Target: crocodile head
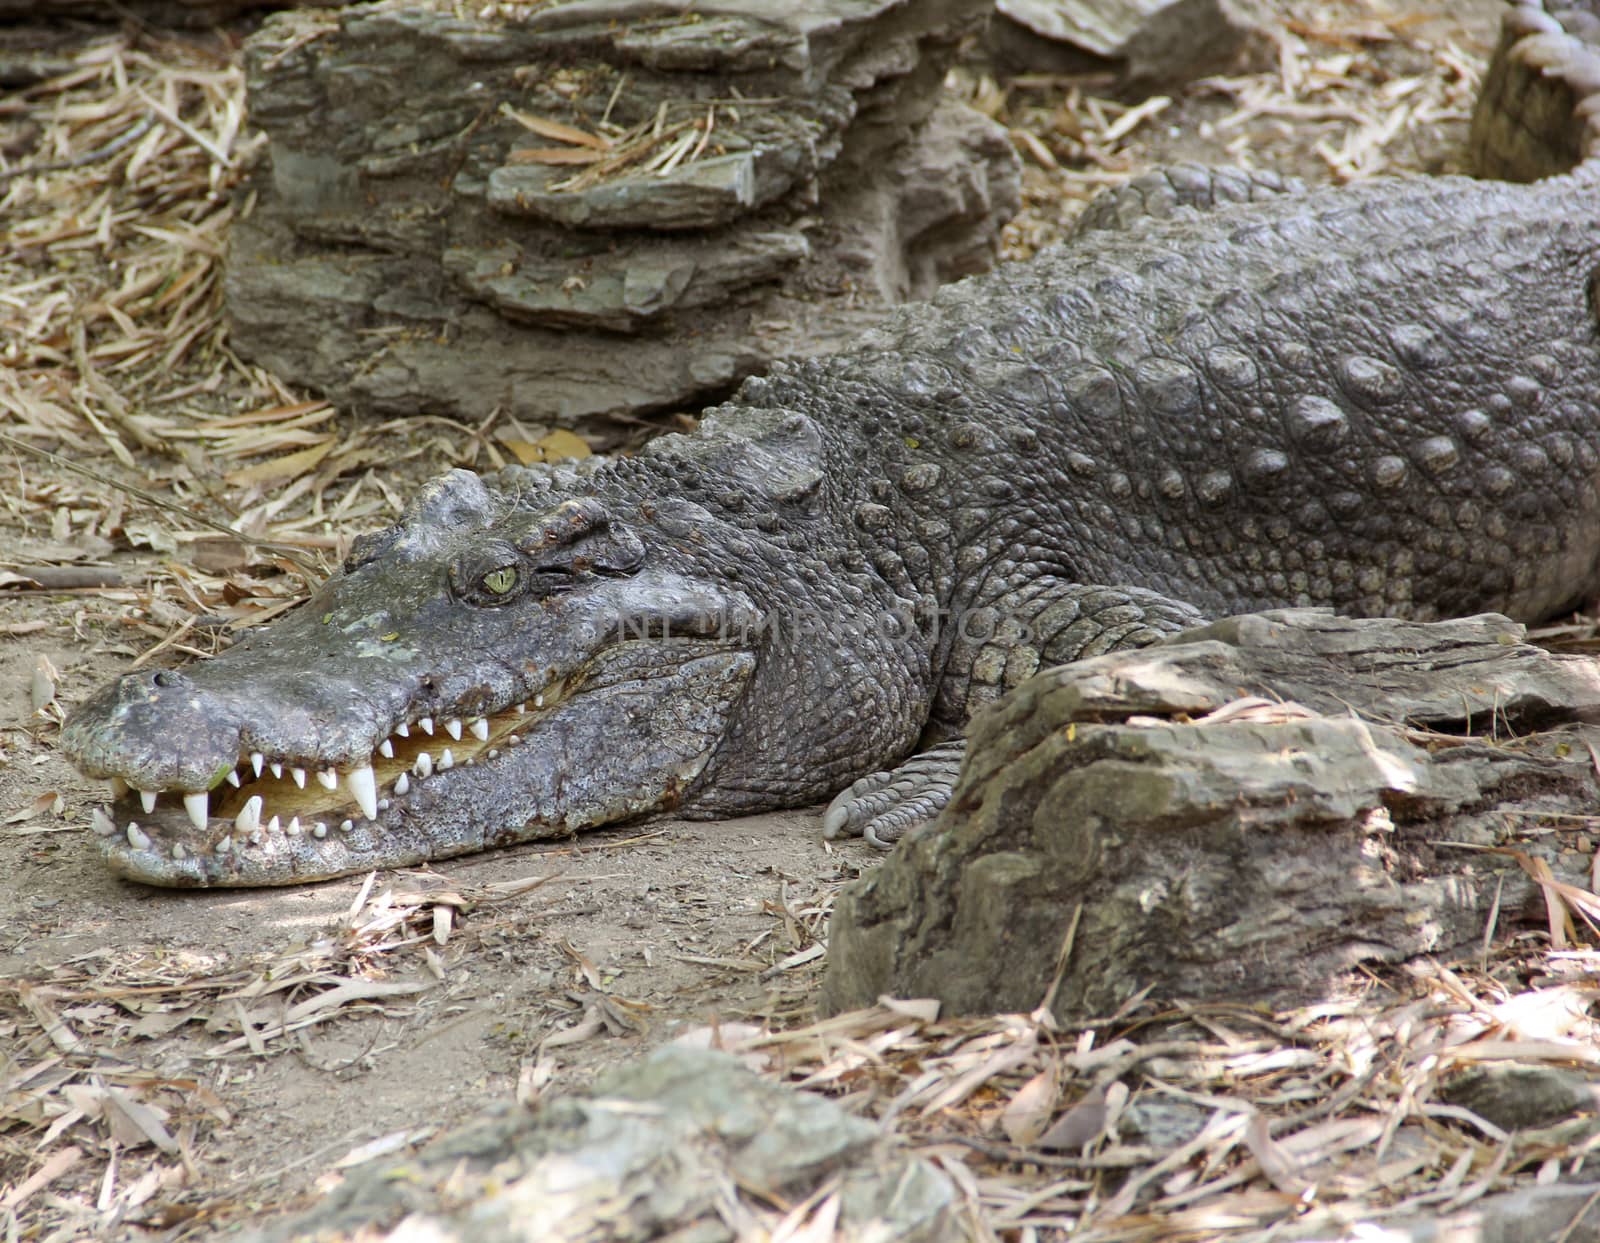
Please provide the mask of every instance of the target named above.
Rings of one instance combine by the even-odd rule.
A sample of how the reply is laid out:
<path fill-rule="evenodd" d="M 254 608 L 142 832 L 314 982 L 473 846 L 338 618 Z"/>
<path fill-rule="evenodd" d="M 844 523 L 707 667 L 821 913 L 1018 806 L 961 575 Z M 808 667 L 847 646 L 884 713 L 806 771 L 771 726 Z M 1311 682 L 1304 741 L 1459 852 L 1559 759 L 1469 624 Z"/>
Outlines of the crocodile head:
<path fill-rule="evenodd" d="M 218 657 L 178 670 L 132 672 L 93 694 L 64 723 L 62 747 L 86 775 L 111 779 L 111 803 L 92 812 L 102 853 L 114 871 L 143 882 L 172 886 L 283 884 L 440 858 L 664 810 L 705 817 L 814 800 L 914 737 L 919 724 L 864 739 L 876 715 L 908 716 L 900 705 L 863 702 L 863 685 L 839 678 L 837 650 L 792 645 L 762 622 L 776 608 L 796 607 L 795 592 L 860 592 L 834 576 L 790 573 L 791 542 L 817 539 L 802 519 L 822 477 L 815 428 L 799 417 L 757 420 L 769 435 L 759 443 L 710 419 L 706 435 L 668 437 L 637 458 L 596 462 L 594 470 L 510 471 L 489 480 L 458 470 L 428 484 L 391 529 L 359 539 L 346 565 L 293 613 L 251 634 Z M 863 654 L 850 664 L 877 672 L 892 653 Z M 803 606 L 826 612 L 839 603 L 831 597 Z"/>

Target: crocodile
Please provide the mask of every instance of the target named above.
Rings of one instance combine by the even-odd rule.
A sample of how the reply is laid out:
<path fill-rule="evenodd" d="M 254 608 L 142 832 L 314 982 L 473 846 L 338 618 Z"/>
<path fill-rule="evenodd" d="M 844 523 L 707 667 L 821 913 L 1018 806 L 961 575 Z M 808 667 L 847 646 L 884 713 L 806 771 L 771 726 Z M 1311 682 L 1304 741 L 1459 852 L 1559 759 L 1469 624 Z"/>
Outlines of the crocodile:
<path fill-rule="evenodd" d="M 133 671 L 91 695 L 63 724 L 61 746 L 87 776 L 111 779 L 111 800 L 90 815 L 104 859 L 121 875 L 161 886 L 271 885 L 415 863 L 660 812 L 716 819 L 828 799 L 824 830 L 889 844 L 947 800 L 968 716 L 1044 666 L 1154 641 L 1220 616 L 1289 604 L 1425 620 L 1491 610 L 1534 621 L 1563 612 L 1600 590 L 1600 373 L 1595 308 L 1600 206 L 1587 111 L 1553 127 L 1578 148 L 1532 184 L 1438 176 L 1311 191 L 1267 179 L 1192 168 L 1159 174 L 1108 202 L 1069 246 L 944 288 L 930 302 L 902 307 L 846 354 L 777 366 L 704 415 L 694 431 L 660 437 L 635 454 L 482 476 L 456 470 L 424 486 L 391 528 L 358 538 L 346 563 L 297 610 L 189 668 Z M 1553 16 L 1526 2 L 1508 11 L 1494 89 L 1538 119 L 1561 74 L 1578 95 L 1600 86 L 1599 61 Z M 1527 146 L 1534 131 L 1485 125 Z"/>

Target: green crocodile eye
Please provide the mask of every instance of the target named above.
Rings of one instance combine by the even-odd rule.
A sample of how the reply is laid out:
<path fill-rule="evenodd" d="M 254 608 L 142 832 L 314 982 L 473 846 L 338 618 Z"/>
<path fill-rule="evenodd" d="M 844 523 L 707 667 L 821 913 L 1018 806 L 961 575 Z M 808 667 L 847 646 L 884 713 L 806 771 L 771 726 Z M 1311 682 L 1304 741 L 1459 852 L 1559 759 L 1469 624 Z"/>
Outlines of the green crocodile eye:
<path fill-rule="evenodd" d="M 517 582 L 517 571 L 515 567 L 506 566 L 491 570 L 484 574 L 481 581 L 484 588 L 493 594 L 502 595 L 512 592 Z"/>

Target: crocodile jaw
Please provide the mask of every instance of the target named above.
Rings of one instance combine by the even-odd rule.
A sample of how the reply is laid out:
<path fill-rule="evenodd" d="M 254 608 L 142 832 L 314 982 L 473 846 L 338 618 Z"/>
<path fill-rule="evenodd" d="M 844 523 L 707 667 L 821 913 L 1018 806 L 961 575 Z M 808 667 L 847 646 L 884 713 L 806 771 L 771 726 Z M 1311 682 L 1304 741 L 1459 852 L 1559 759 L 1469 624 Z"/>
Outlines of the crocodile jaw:
<path fill-rule="evenodd" d="M 131 787 L 92 814 L 100 850 L 110 868 L 129 879 L 169 887 L 288 885 L 377 868 L 404 866 L 526 840 L 568 835 L 580 829 L 673 807 L 705 766 L 755 665 L 755 656 L 722 640 L 628 641 L 604 649 L 581 668 L 523 699 L 477 716 L 417 716 L 379 742 L 366 765 L 319 765 L 314 757 L 259 764 L 248 753 L 198 805 L 179 791 L 158 792 L 146 811 L 147 795 Z"/>

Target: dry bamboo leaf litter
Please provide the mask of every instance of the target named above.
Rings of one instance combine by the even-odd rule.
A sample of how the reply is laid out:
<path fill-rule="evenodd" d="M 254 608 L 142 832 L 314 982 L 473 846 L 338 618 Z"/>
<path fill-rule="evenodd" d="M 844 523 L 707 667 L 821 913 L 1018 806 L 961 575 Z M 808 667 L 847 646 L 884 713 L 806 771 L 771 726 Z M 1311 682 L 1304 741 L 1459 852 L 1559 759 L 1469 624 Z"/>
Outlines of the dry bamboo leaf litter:
<path fill-rule="evenodd" d="M 433 949 L 442 909 L 460 934 L 459 915 L 520 901 L 553 877 L 540 877 L 465 891 L 367 884 L 340 922 L 299 945 L 233 965 L 226 956 L 173 951 L 128 958 L 102 950 L 78 957 L 39 980 L 0 982 L 0 1034 L 7 1036 L 0 1057 L 0 1207 L 16 1207 L 86 1160 L 120 1159 L 125 1180 L 135 1170 L 170 1180 L 175 1193 L 191 1180 L 162 1161 L 180 1152 L 184 1133 L 198 1139 L 210 1125 L 231 1120 L 207 1064 L 292 1053 L 297 1032 L 415 1001 L 448 977 L 448 965 Z M 169 1039 L 186 1028 L 192 1075 L 166 1076 L 139 1069 L 130 1058 L 141 1040 Z M 105 1212 L 129 1210 L 137 1183 L 119 1181 Z M 601 1016 L 617 1023 L 627 1012 L 613 1008 Z M 460 956 L 466 944 L 457 934 L 452 956 Z"/>

